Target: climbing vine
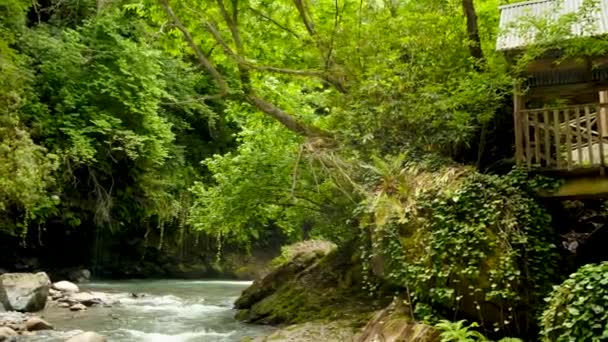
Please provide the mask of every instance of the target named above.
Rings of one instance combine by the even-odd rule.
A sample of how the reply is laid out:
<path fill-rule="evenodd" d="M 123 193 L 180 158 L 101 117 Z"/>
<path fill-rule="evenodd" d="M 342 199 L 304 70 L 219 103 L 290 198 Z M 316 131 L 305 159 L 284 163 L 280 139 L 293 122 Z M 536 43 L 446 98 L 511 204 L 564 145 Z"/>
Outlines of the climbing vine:
<path fill-rule="evenodd" d="M 547 179 L 527 182 L 520 171 L 516 170 L 507 176 L 484 175 L 466 171 L 452 177 L 449 187 L 427 181 L 424 188 L 415 190 L 410 186 L 406 194 L 391 194 L 393 212 L 380 222 L 374 220 L 366 223 L 372 230 L 372 241 L 368 261 L 372 270 L 391 282 L 405 288 L 410 292 L 418 319 L 434 321 L 438 317 L 449 313 L 474 317 L 486 327 L 491 326 L 496 330 L 520 331 L 519 323 L 531 321 L 534 309 L 548 289 L 556 269 L 558 257 L 551 235 L 550 215 L 523 190 L 541 186 L 550 187 L 552 183 Z M 428 177 L 423 171 L 408 177 Z M 372 212 L 378 212 L 378 207 L 371 207 Z"/>
<path fill-rule="evenodd" d="M 608 337 L 608 261 L 600 264 L 590 264 L 582 267 L 559 286 L 556 286 L 548 300 L 548 305 L 541 317 L 541 322 L 543 341 L 605 341 Z"/>

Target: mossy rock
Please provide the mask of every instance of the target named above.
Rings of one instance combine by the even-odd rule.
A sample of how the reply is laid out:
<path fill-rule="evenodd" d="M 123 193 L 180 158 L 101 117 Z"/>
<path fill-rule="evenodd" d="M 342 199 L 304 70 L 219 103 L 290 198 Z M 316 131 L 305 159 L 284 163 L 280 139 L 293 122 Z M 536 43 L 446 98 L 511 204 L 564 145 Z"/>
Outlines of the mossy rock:
<path fill-rule="evenodd" d="M 347 318 L 358 322 L 362 325 L 366 322 L 372 311 L 383 303 L 370 303 L 370 299 L 361 289 L 359 273 L 360 263 L 352 258 L 353 250 L 349 248 L 335 250 L 326 255 L 315 253 L 307 253 L 308 257 L 302 258 L 296 258 L 290 262 L 284 263 L 262 279 L 254 282 L 251 287 L 245 290 L 240 298 L 236 301 L 235 306 L 239 311 L 236 317 L 241 320 L 253 323 L 278 324 L 289 324 L 306 322 L 316 320 L 331 320 Z"/>

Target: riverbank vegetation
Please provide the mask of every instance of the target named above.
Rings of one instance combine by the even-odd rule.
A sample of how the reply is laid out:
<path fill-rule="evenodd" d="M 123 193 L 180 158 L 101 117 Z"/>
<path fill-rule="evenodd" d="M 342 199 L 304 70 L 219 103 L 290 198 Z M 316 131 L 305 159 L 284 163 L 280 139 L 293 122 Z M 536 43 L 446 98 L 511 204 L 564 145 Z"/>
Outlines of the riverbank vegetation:
<path fill-rule="evenodd" d="M 556 44 L 569 56 L 582 57 L 606 52 L 604 39 L 567 40 L 561 27 L 585 16 L 535 24 L 544 39 L 513 62 L 495 51 L 499 1 L 319 1 L 61 0 L 7 0 L 0 7 L 0 235 L 7 247 L 1 267 L 14 268 L 27 256 L 47 263 L 30 267 L 88 266 L 101 275 L 141 276 L 184 275 L 252 274 L 245 265 L 224 263 L 230 253 L 250 254 L 265 250 L 264 260 L 277 255 L 283 244 L 313 238 L 335 242 L 341 259 L 350 250 L 344 273 L 332 266 L 328 282 L 339 284 L 336 296 L 364 295 L 379 303 L 394 295 L 404 299 L 413 319 L 435 325 L 443 319 L 467 321 L 491 337 L 518 336 L 530 339 L 540 332 L 547 340 L 590 339 L 607 332 L 601 304 L 579 304 L 573 296 L 601 301 L 593 287 L 607 277 L 600 265 L 583 268 L 572 279 L 584 278 L 585 288 L 567 281 L 554 291 L 548 305 L 542 300 L 583 263 L 604 261 L 606 255 L 589 239 L 603 234 L 606 211 L 602 201 L 545 202 L 535 197 L 535 190 L 555 186 L 559 180 L 534 177 L 513 166 L 512 85 L 521 81 L 517 70 Z M 289 299 L 296 289 L 283 289 L 265 310 L 263 319 L 292 323 L 307 320 L 309 312 L 294 313 L 302 307 L 276 302 Z M 475 333 L 469 336 L 455 341 L 482 340 Z M 309 298 L 307 304 L 325 305 Z"/>

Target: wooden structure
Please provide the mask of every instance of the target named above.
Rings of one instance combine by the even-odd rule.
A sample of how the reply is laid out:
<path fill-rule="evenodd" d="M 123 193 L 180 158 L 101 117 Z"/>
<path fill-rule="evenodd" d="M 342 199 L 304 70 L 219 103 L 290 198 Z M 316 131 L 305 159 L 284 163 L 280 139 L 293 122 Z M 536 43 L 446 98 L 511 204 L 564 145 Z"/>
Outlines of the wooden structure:
<path fill-rule="evenodd" d="M 515 158 L 518 164 L 525 166 L 529 169 L 574 172 L 598 170 L 603 174 L 608 162 L 608 56 L 599 56 L 585 60 L 561 60 L 561 51 L 556 49 L 531 62 L 523 75 L 526 80 L 523 87 L 514 89 L 514 108 Z M 521 32 L 513 29 L 514 24 L 531 16 L 548 19 L 557 18 L 565 14 L 576 13 L 580 10 L 584 0 L 537 0 L 501 6 L 501 31 L 497 43 L 497 49 L 505 53 L 508 59 L 514 57 L 535 41 L 529 31 Z M 577 36 L 603 36 L 608 34 L 608 0 L 600 0 L 597 8 L 584 18 L 592 23 L 576 23 L 571 25 L 572 34 L 566 38 L 575 40 Z"/>

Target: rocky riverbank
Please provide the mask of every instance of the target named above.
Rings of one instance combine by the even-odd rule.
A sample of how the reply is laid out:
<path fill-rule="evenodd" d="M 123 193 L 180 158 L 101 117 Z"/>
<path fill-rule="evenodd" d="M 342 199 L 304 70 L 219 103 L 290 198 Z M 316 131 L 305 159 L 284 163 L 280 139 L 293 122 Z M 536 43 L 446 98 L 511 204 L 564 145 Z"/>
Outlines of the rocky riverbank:
<path fill-rule="evenodd" d="M 53 325 L 34 312 L 39 312 L 49 306 L 55 306 L 73 311 L 82 311 L 93 305 L 111 305 L 109 298 L 104 293 L 82 292 L 76 284 L 66 281 L 52 283 L 45 272 L 37 273 L 5 273 L 0 276 L 0 341 L 5 342 L 17 341 L 18 336 L 31 336 L 41 331 L 54 329 Z M 93 332 L 76 332 L 69 334 L 67 341 L 72 342 L 101 342 L 106 341 L 105 337 Z"/>
<path fill-rule="evenodd" d="M 276 341 L 305 342 L 315 341 L 392 342 L 402 341 L 423 342 L 438 342 L 438 334 L 432 327 L 416 322 L 403 299 L 390 297 L 390 290 L 373 297 L 362 290 L 364 283 L 356 251 L 347 247 L 337 248 L 333 245 L 323 242 L 308 241 L 292 246 L 293 253 L 289 253 L 276 268 L 265 277 L 257 280 L 246 290 L 236 302 L 237 318 L 252 323 L 271 324 L 280 325 L 282 328 L 268 336 L 254 339 L 255 342 Z"/>

